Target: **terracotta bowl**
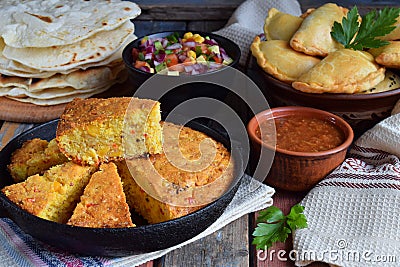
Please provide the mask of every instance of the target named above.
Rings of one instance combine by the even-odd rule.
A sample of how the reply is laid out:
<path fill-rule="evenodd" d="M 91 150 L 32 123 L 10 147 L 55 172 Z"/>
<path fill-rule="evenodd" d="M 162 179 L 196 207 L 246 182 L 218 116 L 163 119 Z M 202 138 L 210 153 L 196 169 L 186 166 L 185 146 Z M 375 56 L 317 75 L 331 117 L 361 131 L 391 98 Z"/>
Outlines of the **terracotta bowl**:
<path fill-rule="evenodd" d="M 266 110 L 259 113 L 252 118 L 248 123 L 247 130 L 254 150 L 252 155 L 254 160 L 261 166 L 269 162 L 263 162 L 264 158 L 260 157 L 260 153 L 263 149 L 267 155 L 271 155 L 271 151 L 275 151 L 275 155 L 269 172 L 264 181 L 265 183 L 277 188 L 292 191 L 305 191 L 310 189 L 314 186 L 344 161 L 347 151 L 353 140 L 354 136 L 353 131 L 349 124 L 340 117 L 328 112 L 312 108 L 295 106 L 290 106 L 286 107 L 279 107 Z M 262 141 L 256 132 L 261 123 L 276 118 L 286 117 L 294 115 L 315 118 L 330 122 L 336 126 L 343 134 L 344 140 L 342 144 L 332 149 L 320 152 L 295 152 L 275 147 Z"/>
<path fill-rule="evenodd" d="M 382 120 L 390 116 L 393 107 L 400 98 L 400 84 L 397 84 L 398 88 L 385 92 L 370 94 L 328 94 L 330 93 L 318 94 L 306 93 L 295 89 L 289 84 L 283 82 L 266 73 L 263 69 L 258 66 L 256 60 L 252 58 L 249 67 L 248 74 L 260 88 L 268 100 L 271 107 L 286 106 L 305 106 L 324 110 L 336 114 L 348 122 L 352 127 L 357 137 Z"/>

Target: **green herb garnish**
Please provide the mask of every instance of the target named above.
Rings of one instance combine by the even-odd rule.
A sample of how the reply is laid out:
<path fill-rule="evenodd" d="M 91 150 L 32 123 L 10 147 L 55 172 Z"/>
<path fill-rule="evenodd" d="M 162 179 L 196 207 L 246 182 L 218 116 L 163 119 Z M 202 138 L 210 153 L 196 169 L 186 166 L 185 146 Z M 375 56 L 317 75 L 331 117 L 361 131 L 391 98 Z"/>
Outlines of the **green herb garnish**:
<path fill-rule="evenodd" d="M 252 243 L 256 245 L 256 249 L 266 250 L 270 247 L 276 242 L 285 242 L 288 236 L 292 232 L 297 229 L 305 228 L 308 226 L 306 218 L 303 212 L 305 208 L 298 203 L 291 208 L 290 212 L 286 217 L 280 209 L 274 206 L 269 207 L 259 213 L 257 220 L 256 220 L 258 224 L 253 233 L 254 238 Z"/>
<path fill-rule="evenodd" d="M 384 36 L 392 31 L 396 28 L 395 24 L 396 20 L 400 13 L 400 8 L 390 8 L 386 7 L 380 11 L 373 10 L 362 17 L 361 25 L 358 21 L 359 17 L 358 9 L 355 5 L 342 20 L 342 23 L 334 22 L 331 33 L 331 36 L 344 46 L 346 48 L 350 48 L 354 50 L 363 50 L 369 48 L 377 48 L 382 46 L 389 45 L 388 41 L 383 40 L 376 38 L 379 37 Z"/>

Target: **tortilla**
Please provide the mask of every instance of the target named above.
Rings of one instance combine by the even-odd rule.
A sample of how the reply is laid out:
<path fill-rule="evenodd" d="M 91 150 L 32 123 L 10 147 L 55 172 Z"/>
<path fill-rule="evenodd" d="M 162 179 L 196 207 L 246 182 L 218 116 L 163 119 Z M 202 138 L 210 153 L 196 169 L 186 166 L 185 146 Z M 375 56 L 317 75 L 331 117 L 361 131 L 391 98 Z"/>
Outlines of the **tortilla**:
<path fill-rule="evenodd" d="M 18 62 L 28 67 L 42 71 L 56 71 L 67 70 L 72 68 L 76 68 L 84 64 L 100 61 L 110 56 L 122 46 L 135 29 L 132 22 L 128 21 L 118 28 L 111 31 L 104 31 L 97 33 L 91 37 L 70 45 L 46 47 L 13 48 L 6 45 L 3 50 L 3 56 L 7 58 Z"/>
<path fill-rule="evenodd" d="M 40 99 L 29 97 L 20 98 L 20 97 L 6 97 L 20 102 L 21 102 L 44 106 L 52 105 L 56 105 L 70 102 L 71 101 L 75 98 L 79 97 L 80 98 L 87 98 L 92 96 L 103 92 L 109 89 L 113 84 L 100 88 L 95 91 L 94 91 L 87 93 L 83 93 L 81 94 L 79 93 L 71 95 L 64 96 L 48 99 Z"/>
<path fill-rule="evenodd" d="M 68 1 L 58 0 L 47 1 L 37 0 L 24 1 L 20 0 L 2 0 L 0 3 L 1 16 L 0 23 L 0 35 L 8 46 L 19 48 L 32 47 L 47 47 L 72 44 L 88 38 L 97 33 L 103 31 L 109 31 L 115 29 L 127 21 L 140 15 L 141 11 L 138 5 L 129 1 L 110 0 L 106 1 L 102 0 L 95 1 L 75 0 Z"/>
<path fill-rule="evenodd" d="M 109 66 L 115 62 L 122 60 L 122 52 L 125 46 L 137 38 L 135 35 L 131 34 L 128 38 L 118 50 L 110 56 L 98 62 L 94 62 L 83 64 L 78 67 L 64 70 L 48 71 L 44 71 L 28 67 L 18 62 L 8 59 L 3 56 L 1 52 L 5 45 L 0 37 L 0 73 L 9 76 L 16 76 L 26 78 L 48 78 L 58 73 L 67 74 L 80 69 L 86 69 L 92 67 L 105 66 Z"/>
<path fill-rule="evenodd" d="M 112 82 L 112 80 L 116 79 L 121 71 L 126 69 L 120 61 L 111 66 L 103 66 L 91 68 L 84 70 L 77 70 L 68 74 L 57 74 L 50 77 L 41 79 L 0 76 L 0 88 L 12 88 L 16 87 L 31 92 L 35 92 L 53 88 L 60 88 L 69 87 L 78 90 L 90 88 L 96 88 Z"/>

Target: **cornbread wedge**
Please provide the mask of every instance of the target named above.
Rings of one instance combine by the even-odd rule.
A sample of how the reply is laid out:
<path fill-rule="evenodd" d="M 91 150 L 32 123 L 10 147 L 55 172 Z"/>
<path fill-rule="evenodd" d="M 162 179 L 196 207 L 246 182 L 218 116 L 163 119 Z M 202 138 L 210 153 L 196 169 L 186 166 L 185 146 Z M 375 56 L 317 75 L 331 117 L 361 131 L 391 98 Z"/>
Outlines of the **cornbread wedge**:
<path fill-rule="evenodd" d="M 135 226 L 132 222 L 128 206 L 122 186 L 120 177 L 118 174 L 116 166 L 114 163 L 100 164 L 100 170 L 94 173 L 85 189 L 80 201 L 75 209 L 71 218 L 69 219 L 68 224 L 72 225 L 85 227 L 110 228 L 132 227 Z"/>
<path fill-rule="evenodd" d="M 162 149 L 162 130 L 160 124 L 161 117 L 160 110 L 160 103 L 156 101 L 145 99 L 124 97 L 120 98 L 96 99 L 95 98 L 85 99 L 75 99 L 67 105 L 58 125 L 56 136 L 59 148 L 67 157 L 80 164 L 97 165 L 103 162 L 108 162 L 112 160 L 117 160 L 125 157 L 129 158 L 133 158 L 149 154 L 154 154 L 161 153 Z"/>
<path fill-rule="evenodd" d="M 8 164 L 8 169 L 12 178 L 16 182 L 20 182 L 25 180 L 26 178 L 35 174 L 43 174 L 43 172 L 53 166 L 61 164 L 68 160 L 59 150 L 55 138 L 49 142 L 38 138 L 34 138 L 36 139 L 29 140 L 23 143 L 22 147 L 13 152 L 9 166 Z"/>
<path fill-rule="evenodd" d="M 54 166 L 45 172 L 42 176 L 38 174 L 29 177 L 23 182 L 4 187 L 2 191 L 11 201 L 15 203 L 23 209 L 41 218 L 60 223 L 66 223 L 70 217 L 82 193 L 90 178 L 93 168 L 78 165 L 72 162 L 68 162 L 61 165 Z"/>
<path fill-rule="evenodd" d="M 227 190 L 233 179 L 232 167 L 230 163 L 230 153 L 222 144 L 211 139 L 203 133 L 194 130 L 188 127 L 182 127 L 168 123 L 163 123 L 164 141 L 164 151 L 168 151 L 170 147 L 176 151 L 170 151 L 169 157 L 164 153 L 156 155 L 150 155 L 150 158 L 141 158 L 117 162 L 118 171 L 122 179 L 124 190 L 129 206 L 147 220 L 151 224 L 170 220 L 186 215 L 204 207 L 204 203 L 196 204 L 199 198 L 206 198 L 212 196 L 219 197 Z M 142 187 L 143 183 L 139 185 L 136 179 L 139 179 L 147 185 L 155 185 L 156 181 L 153 179 L 158 175 L 166 180 L 160 182 L 162 187 L 166 190 L 165 199 L 161 200 L 147 193 Z M 188 205 L 175 205 L 171 204 L 178 194 L 184 194 L 187 192 L 191 193 L 186 200 Z M 183 156 L 190 161 L 184 166 L 180 166 L 182 162 L 173 152 L 181 152 Z M 202 163 L 196 160 L 201 159 L 202 155 L 207 154 L 205 158 L 208 161 L 205 166 L 195 169 Z M 202 187 L 207 186 L 203 196 L 197 194 L 193 189 Z M 201 143 L 208 138 L 211 142 L 207 145 L 205 145 L 201 151 L 199 149 Z M 179 137 L 179 148 L 173 145 L 177 137 Z M 214 156 L 208 157 L 208 150 L 212 150 Z M 189 167 L 190 163 L 195 163 L 195 167 Z M 179 131 L 179 136 L 175 135 L 175 131 Z"/>

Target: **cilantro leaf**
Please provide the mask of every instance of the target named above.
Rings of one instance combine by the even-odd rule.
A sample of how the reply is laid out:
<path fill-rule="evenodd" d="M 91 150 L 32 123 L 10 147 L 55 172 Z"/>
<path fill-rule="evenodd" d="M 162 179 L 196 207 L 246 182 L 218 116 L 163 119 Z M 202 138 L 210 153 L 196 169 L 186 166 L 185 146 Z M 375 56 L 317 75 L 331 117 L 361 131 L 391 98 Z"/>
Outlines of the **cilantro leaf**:
<path fill-rule="evenodd" d="M 304 207 L 298 204 L 297 204 L 291 208 L 290 212 L 287 216 L 287 223 L 292 230 L 294 230 L 308 227 L 306 218 L 304 214 L 303 215 Z"/>
<path fill-rule="evenodd" d="M 294 230 L 307 227 L 307 221 L 305 215 L 301 213 L 303 213 L 304 207 L 298 204 L 292 207 L 290 213 L 286 216 L 284 216 L 283 212 L 278 208 L 274 206 L 268 207 L 265 211 L 260 211 L 257 220 L 258 224 L 253 233 L 254 238 L 252 244 L 256 245 L 256 249 L 260 249 L 265 250 L 272 246 L 276 242 L 285 242 L 289 234 Z"/>
<path fill-rule="evenodd" d="M 260 210 L 257 220 L 257 222 L 262 222 L 273 223 L 284 220 L 285 218 L 285 217 L 282 211 L 278 208 L 274 206 L 271 206 L 266 209 L 267 210 L 261 211 Z"/>
<path fill-rule="evenodd" d="M 345 48 L 350 48 L 354 50 L 363 50 L 369 48 L 377 48 L 389 44 L 389 42 L 378 38 L 386 35 L 396 28 L 395 23 L 400 14 L 400 8 L 389 8 L 387 7 L 380 11 L 372 10 L 364 16 L 362 16 L 361 24 L 358 23 L 358 18 L 359 16 L 357 7 L 355 5 L 342 20 L 342 23 L 334 22 L 331 33 L 331 36 L 340 43 L 344 45 Z"/>
<path fill-rule="evenodd" d="M 347 15 L 347 17 L 343 17 L 342 22 L 342 24 L 339 23 L 335 21 L 332 30 L 331 34 L 333 38 L 335 38 L 338 42 L 342 44 L 347 48 L 346 46 L 351 42 L 358 30 L 359 25 L 358 20 L 358 10 L 356 6 L 354 6 L 354 8 L 349 11 Z"/>
<path fill-rule="evenodd" d="M 285 226 L 284 222 L 278 222 L 280 223 L 271 224 L 263 223 L 259 223 L 253 234 L 255 237 L 252 242 L 256 245 L 256 249 L 264 249 L 272 246 L 273 243 L 278 242 L 284 242 L 287 238 L 289 233 L 291 233 L 291 230 Z"/>

